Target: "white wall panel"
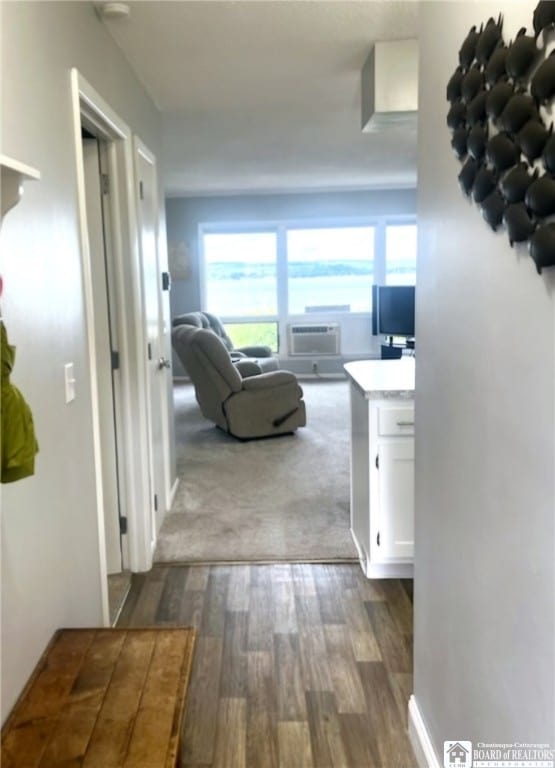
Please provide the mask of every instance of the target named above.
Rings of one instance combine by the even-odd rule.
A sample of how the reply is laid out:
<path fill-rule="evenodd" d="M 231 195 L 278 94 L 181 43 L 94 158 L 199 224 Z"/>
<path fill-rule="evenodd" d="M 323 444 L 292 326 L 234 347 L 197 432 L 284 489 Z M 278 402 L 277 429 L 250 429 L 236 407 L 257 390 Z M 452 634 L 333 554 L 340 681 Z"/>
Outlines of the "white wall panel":
<path fill-rule="evenodd" d="M 96 15 L 90 2 L 2 4 L 2 151 L 40 169 L 41 181 L 27 186 L 22 203 L 6 216 L 0 236 L 0 270 L 4 278 L 2 310 L 12 343 L 19 348 L 13 378 L 24 393 L 33 409 L 40 448 L 34 477 L 2 488 L 2 715 L 4 719 L 56 627 L 100 624 L 102 620 L 94 482 L 91 409 L 78 226 L 76 176 L 71 105 L 70 68 L 75 65 L 115 111 L 158 152 L 159 148 L 159 115 Z M 75 364 L 76 401 L 65 405 L 63 367 L 68 361 Z"/>
<path fill-rule="evenodd" d="M 450 146 L 450 134 L 446 126 L 446 85 L 458 62 L 458 50 L 471 26 L 504 13 L 507 43 L 523 25 L 530 30 L 535 3 L 424 3 L 422 7 L 419 112 L 418 221 L 419 229 L 416 384 L 416 476 L 415 697 L 440 758 L 446 738 L 490 742 L 548 742 L 555 746 L 554 634 L 555 304 L 555 269 L 538 276 L 525 247 L 511 249 L 505 232 L 492 233 L 476 206 L 463 197 L 456 180 L 460 167 Z"/>

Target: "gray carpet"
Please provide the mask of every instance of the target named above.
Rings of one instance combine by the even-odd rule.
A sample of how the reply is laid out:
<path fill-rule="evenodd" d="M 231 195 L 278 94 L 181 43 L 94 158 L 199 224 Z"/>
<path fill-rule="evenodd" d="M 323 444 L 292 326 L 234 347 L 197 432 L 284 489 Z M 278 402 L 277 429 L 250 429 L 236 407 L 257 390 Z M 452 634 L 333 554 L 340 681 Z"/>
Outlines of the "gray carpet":
<path fill-rule="evenodd" d="M 176 421 L 177 467 L 180 482 L 172 508 L 162 525 L 154 558 L 158 562 L 279 561 L 329 561 L 356 558 L 356 551 L 349 532 L 349 399 L 347 382 L 342 380 L 313 380 L 302 382 L 307 413 L 307 425 L 294 435 L 247 442 L 240 442 L 222 432 L 201 416 L 191 384 L 177 383 L 174 389 Z"/>

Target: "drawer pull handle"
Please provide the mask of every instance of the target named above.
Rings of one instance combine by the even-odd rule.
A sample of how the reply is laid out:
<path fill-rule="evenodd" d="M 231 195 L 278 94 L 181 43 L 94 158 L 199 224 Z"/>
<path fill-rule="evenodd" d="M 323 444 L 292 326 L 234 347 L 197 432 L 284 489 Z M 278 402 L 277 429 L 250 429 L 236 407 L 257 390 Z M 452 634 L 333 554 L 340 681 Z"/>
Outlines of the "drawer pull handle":
<path fill-rule="evenodd" d="M 405 427 L 414 426 L 415 421 L 397 421 L 397 426 L 401 427 Z"/>

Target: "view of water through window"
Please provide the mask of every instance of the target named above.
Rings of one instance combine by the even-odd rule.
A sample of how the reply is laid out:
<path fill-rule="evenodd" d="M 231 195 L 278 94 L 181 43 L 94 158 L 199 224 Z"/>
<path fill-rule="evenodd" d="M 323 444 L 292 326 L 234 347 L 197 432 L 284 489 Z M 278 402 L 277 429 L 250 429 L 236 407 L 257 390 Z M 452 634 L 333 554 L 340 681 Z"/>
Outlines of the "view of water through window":
<path fill-rule="evenodd" d="M 287 230 L 287 252 L 289 312 L 294 315 L 317 310 L 324 311 L 326 307 L 344 307 L 347 312 L 368 312 L 371 308 L 371 286 L 373 281 L 374 227 L 342 227 L 338 228 L 293 229 Z"/>
<path fill-rule="evenodd" d="M 277 315 L 277 237 L 275 232 L 250 232 L 248 233 L 217 233 L 204 235 L 204 247 L 206 278 L 206 308 L 219 315 L 228 317 Z"/>
<path fill-rule="evenodd" d="M 386 284 L 391 285 L 415 285 L 416 281 L 417 228 L 415 224 L 404 224 L 402 225 L 390 225 L 386 227 Z"/>
<path fill-rule="evenodd" d="M 287 314 L 294 315 L 309 313 L 352 312 L 371 312 L 371 287 L 375 279 L 375 226 L 336 226 L 338 227 L 286 228 L 285 235 L 287 290 Z M 264 231 L 204 233 L 203 239 L 205 266 L 205 297 L 208 310 L 226 318 L 275 317 L 278 313 L 278 231 Z M 414 284 L 416 264 L 416 225 L 412 224 L 386 225 L 385 232 L 386 245 L 385 262 L 386 283 L 391 284 Z"/>

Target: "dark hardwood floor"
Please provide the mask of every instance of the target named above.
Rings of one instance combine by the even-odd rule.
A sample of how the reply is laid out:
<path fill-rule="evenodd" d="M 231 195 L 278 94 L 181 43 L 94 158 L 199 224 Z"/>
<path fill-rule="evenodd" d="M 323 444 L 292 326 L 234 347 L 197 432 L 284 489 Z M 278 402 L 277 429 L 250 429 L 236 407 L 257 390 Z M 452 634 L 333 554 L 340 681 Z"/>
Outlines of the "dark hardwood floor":
<path fill-rule="evenodd" d="M 366 580 L 358 565 L 329 565 L 277 564 L 273 565 L 157 566 L 149 573 L 134 575 L 131 589 L 117 626 L 133 627 L 189 625 L 198 630 L 184 729 L 182 768 L 399 768 L 417 768 L 406 732 L 408 699 L 412 690 L 412 583 L 396 580 Z"/>

